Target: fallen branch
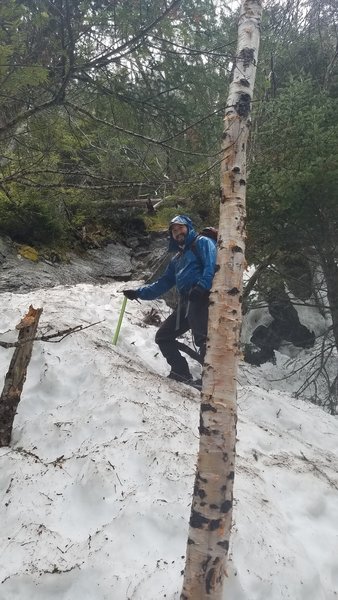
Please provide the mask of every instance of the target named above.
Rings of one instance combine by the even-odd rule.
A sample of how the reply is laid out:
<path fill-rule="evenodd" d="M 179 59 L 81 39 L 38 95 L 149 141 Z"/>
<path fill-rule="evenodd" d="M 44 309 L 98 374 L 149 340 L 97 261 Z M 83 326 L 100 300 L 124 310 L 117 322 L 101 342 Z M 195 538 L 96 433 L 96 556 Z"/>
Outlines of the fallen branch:
<path fill-rule="evenodd" d="M 62 330 L 52 334 L 32 337 L 28 337 L 23 340 L 19 340 L 16 342 L 5 342 L 0 340 L 0 347 L 7 348 L 18 348 L 28 343 L 36 341 L 43 341 L 53 343 L 59 343 L 68 336 L 79 331 L 82 331 L 93 326 L 103 322 L 102 320 L 85 326 L 80 325 L 70 328 Z M 54 340 L 54 338 L 58 337 L 61 339 Z"/>
<path fill-rule="evenodd" d="M 6 342 L 0 341 L 0 346 L 6 348 L 15 348 L 14 354 L 10 363 L 9 369 L 6 375 L 4 387 L 0 399 L 0 447 L 7 446 L 10 444 L 14 418 L 19 404 L 24 383 L 26 379 L 27 370 L 30 360 L 34 341 L 38 340 L 52 343 L 56 343 L 60 342 L 68 336 L 72 334 L 86 329 L 102 322 L 102 320 L 85 326 L 81 325 L 57 331 L 54 333 L 37 336 L 36 333 L 40 317 L 43 310 L 42 308 L 35 309 L 30 305 L 28 312 L 16 327 L 19 331 L 18 342 Z"/>

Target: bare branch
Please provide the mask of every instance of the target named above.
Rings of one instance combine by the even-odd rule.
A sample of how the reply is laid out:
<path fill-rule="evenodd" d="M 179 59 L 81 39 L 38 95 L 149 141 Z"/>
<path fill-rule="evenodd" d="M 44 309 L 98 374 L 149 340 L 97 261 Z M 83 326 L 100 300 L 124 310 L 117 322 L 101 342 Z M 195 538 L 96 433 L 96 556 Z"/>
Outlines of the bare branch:
<path fill-rule="evenodd" d="M 53 343 L 58 343 L 70 335 L 77 332 L 82 331 L 103 322 L 103 320 L 95 322 L 86 326 L 81 325 L 77 325 L 71 328 L 65 329 L 52 334 L 25 338 L 24 342 L 8 342 L 0 341 L 0 347 L 7 348 L 17 348 L 22 346 L 33 341 L 43 341 Z M 59 337 L 57 338 L 61 338 L 56 340 L 53 339 Z"/>
<path fill-rule="evenodd" d="M 143 40 L 155 26 L 159 24 L 167 15 L 181 3 L 181 0 L 174 0 L 166 9 L 163 13 L 162 13 L 152 22 L 144 28 L 135 36 L 118 47 L 111 50 L 97 57 L 93 60 L 79 66 L 76 70 L 101 67 L 116 59 L 115 55 L 119 54 L 129 47 L 132 52 L 134 46 L 141 40 Z"/>
<path fill-rule="evenodd" d="M 58 104 L 59 102 L 59 90 L 52 99 L 39 105 L 35 106 L 28 110 L 20 113 L 14 118 L 1 127 L 0 128 L 0 135 L 6 132 L 15 127 L 20 123 L 27 120 L 31 117 Z"/>
<path fill-rule="evenodd" d="M 246 284 L 244 289 L 242 298 L 243 306 L 243 314 L 247 313 L 247 300 L 251 292 L 255 285 L 260 274 L 268 267 L 275 256 L 276 252 L 274 252 L 264 259 L 258 266 L 255 271 L 249 279 Z"/>
<path fill-rule="evenodd" d="M 198 156 L 208 158 L 213 157 L 219 155 L 221 151 L 213 154 L 209 154 L 192 152 L 187 150 L 180 149 L 166 144 L 159 140 L 154 139 L 136 132 L 126 129 L 104 119 L 101 119 L 95 116 L 90 112 L 83 108 L 76 105 L 69 101 L 65 101 L 65 105 L 71 108 L 75 111 L 86 116 L 94 121 L 102 124 L 121 132 L 131 136 L 153 144 L 161 146 L 179 153 L 195 156 Z"/>

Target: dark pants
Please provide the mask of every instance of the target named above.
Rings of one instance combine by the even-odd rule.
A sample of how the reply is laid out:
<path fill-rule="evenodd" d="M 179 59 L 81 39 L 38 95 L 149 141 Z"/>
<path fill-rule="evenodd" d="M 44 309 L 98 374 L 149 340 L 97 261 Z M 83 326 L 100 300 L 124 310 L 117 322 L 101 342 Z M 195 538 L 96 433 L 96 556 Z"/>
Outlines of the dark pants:
<path fill-rule="evenodd" d="M 160 327 L 156 335 L 155 340 L 171 368 L 172 371 L 181 376 L 188 379 L 191 377 L 188 364 L 185 358 L 179 352 L 176 339 L 191 329 L 195 344 L 199 349 L 200 354 L 203 361 L 206 350 L 206 345 L 208 321 L 208 308 L 209 298 L 207 294 L 203 298 L 195 302 L 189 302 L 182 298 L 178 307 L 164 322 Z"/>

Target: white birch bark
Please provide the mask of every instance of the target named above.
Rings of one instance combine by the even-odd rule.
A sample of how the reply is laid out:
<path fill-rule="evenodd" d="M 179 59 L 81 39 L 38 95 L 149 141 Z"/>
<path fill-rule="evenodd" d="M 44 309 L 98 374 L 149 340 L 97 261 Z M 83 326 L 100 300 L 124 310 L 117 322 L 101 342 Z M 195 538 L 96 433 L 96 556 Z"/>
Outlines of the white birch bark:
<path fill-rule="evenodd" d="M 250 123 L 250 110 L 255 78 L 260 35 L 260 26 L 262 7 L 260 0 L 243 0 L 238 29 L 237 55 L 225 113 L 222 146 L 220 215 L 217 264 L 218 270 L 215 276 L 210 298 L 207 354 L 204 365 L 200 421 L 200 444 L 189 530 L 185 571 L 181 600 L 225 600 L 224 580 L 232 520 L 233 488 L 235 468 L 237 375 L 238 362 L 240 355 L 239 343 L 241 320 L 241 301 L 245 243 L 246 152 Z"/>

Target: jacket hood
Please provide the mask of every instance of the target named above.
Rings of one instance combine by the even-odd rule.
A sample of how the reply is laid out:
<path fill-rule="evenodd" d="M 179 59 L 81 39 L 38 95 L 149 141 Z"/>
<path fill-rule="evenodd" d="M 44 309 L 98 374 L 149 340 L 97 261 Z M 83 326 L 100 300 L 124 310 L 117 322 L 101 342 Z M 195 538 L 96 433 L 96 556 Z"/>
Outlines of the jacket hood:
<path fill-rule="evenodd" d="M 168 252 L 176 252 L 180 250 L 180 246 L 178 244 L 173 238 L 171 233 L 171 229 L 172 225 L 177 224 L 181 224 L 187 226 L 188 230 L 187 236 L 186 236 L 184 248 L 188 245 L 193 241 L 196 236 L 196 233 L 193 224 L 191 220 L 188 216 L 184 215 L 177 215 L 170 221 L 169 226 L 169 243 Z"/>

